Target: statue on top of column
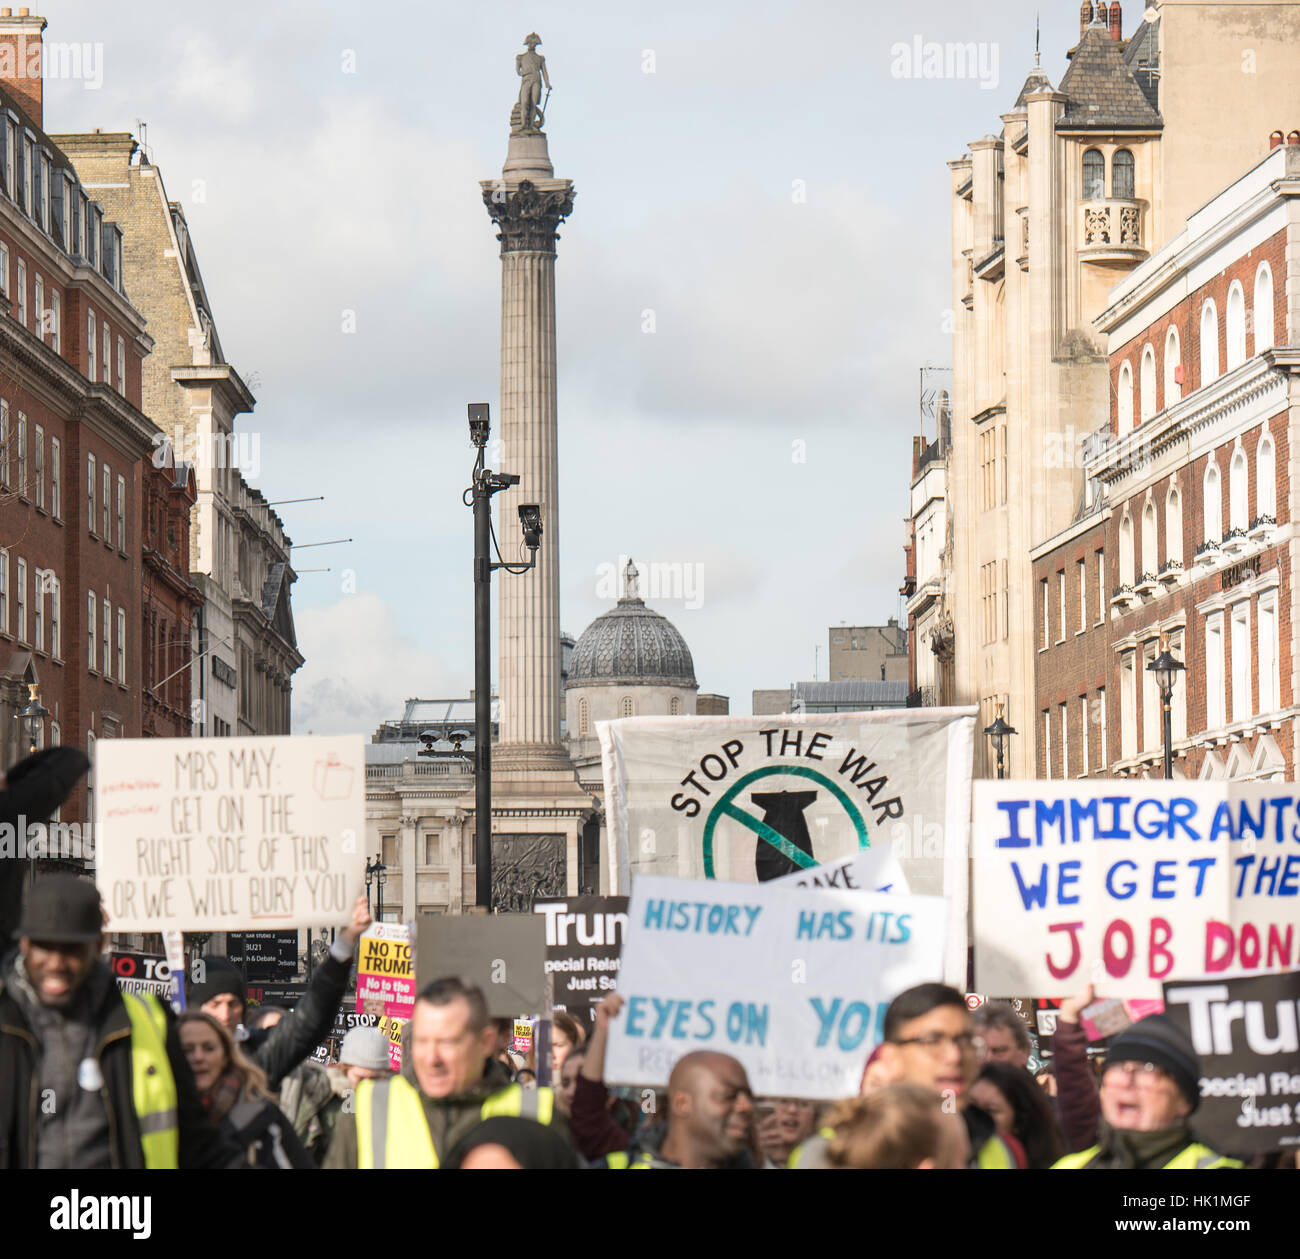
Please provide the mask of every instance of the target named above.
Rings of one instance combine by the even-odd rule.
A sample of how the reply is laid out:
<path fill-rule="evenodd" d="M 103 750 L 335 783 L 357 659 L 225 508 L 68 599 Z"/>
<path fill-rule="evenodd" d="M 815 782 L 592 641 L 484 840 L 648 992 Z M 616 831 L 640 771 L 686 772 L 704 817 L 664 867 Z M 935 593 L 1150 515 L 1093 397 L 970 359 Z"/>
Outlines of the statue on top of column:
<path fill-rule="evenodd" d="M 548 101 L 551 88 L 544 57 L 536 52 L 536 48 L 542 41 L 536 33 L 530 33 L 524 40 L 527 51 L 516 56 L 516 71 L 522 80 L 518 100 L 511 114 L 511 134 L 537 134 L 541 132 L 545 119 L 545 102 L 542 98 L 542 86 L 545 85 Z"/>

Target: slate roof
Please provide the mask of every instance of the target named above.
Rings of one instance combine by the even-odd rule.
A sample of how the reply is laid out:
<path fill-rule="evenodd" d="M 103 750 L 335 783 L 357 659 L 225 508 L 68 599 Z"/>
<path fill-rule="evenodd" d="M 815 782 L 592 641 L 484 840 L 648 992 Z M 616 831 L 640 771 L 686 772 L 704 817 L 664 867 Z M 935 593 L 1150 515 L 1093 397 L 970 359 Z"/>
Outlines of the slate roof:
<path fill-rule="evenodd" d="M 1160 129 L 1163 125 L 1161 117 L 1142 90 L 1125 60 L 1118 45 L 1103 26 L 1095 24 L 1086 28 L 1058 90 L 1069 98 L 1066 108 L 1056 125 L 1058 130 L 1079 130 Z"/>
<path fill-rule="evenodd" d="M 1052 85 L 1046 73 L 1039 65 L 1035 65 L 1031 70 L 1016 100 L 1013 110 L 1025 109 L 1027 96 L 1035 92 L 1052 90 Z"/>
<path fill-rule="evenodd" d="M 1159 109 L 1158 94 L 1158 46 L 1159 18 L 1150 23 L 1143 21 L 1134 32 L 1125 49 L 1124 58 L 1144 94 L 1153 108 Z"/>

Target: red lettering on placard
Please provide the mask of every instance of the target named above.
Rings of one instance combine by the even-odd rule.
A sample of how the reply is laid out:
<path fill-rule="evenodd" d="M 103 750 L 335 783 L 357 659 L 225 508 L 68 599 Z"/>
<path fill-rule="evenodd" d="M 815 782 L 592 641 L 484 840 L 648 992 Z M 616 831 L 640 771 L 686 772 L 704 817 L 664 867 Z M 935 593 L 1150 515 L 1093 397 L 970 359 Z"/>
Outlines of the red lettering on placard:
<path fill-rule="evenodd" d="M 1206 925 L 1205 972 L 1209 973 L 1228 969 L 1232 964 L 1235 951 L 1235 939 L 1231 928 L 1226 924 L 1210 920 Z M 1219 957 L 1215 957 L 1215 943 L 1226 944 L 1226 952 Z"/>
<path fill-rule="evenodd" d="M 1171 951 L 1166 947 L 1172 937 L 1172 926 L 1166 919 L 1158 917 L 1151 919 L 1149 941 L 1149 973 L 1152 978 L 1162 978 L 1171 973 L 1174 961 Z M 1163 959 L 1162 969 L 1157 969 L 1157 955 Z M 1164 932 L 1158 939 L 1157 932 Z"/>
<path fill-rule="evenodd" d="M 1114 920 L 1108 925 L 1103 938 L 1103 958 L 1108 974 L 1119 979 L 1126 976 L 1132 964 L 1134 953 L 1134 939 L 1132 930 L 1128 923 L 1121 920 Z M 1111 945 L 1117 929 L 1127 943 L 1127 950 L 1122 958 L 1117 955 Z"/>
<path fill-rule="evenodd" d="M 1258 967 L 1261 958 L 1262 946 L 1258 930 L 1253 923 L 1245 923 L 1241 929 L 1239 941 L 1239 959 L 1241 967 L 1252 969 Z"/>
<path fill-rule="evenodd" d="M 1051 974 L 1057 979 L 1064 979 L 1071 975 L 1079 965 L 1081 950 L 1077 932 L 1085 925 L 1081 922 L 1073 922 L 1053 925 L 1048 928 L 1049 932 L 1066 931 L 1070 933 L 1071 952 L 1069 961 L 1064 967 L 1058 967 L 1053 961 L 1050 954 L 1045 957 L 1046 963 Z"/>

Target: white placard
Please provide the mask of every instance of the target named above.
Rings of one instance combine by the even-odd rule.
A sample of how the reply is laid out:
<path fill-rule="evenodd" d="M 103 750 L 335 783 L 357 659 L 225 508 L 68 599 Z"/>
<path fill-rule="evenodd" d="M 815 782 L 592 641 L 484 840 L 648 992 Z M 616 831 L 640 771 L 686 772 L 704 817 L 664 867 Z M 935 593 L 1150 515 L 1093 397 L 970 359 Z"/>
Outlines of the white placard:
<path fill-rule="evenodd" d="M 361 735 L 238 738 L 101 740 L 96 744 L 97 882 L 109 916 L 108 931 L 124 932 L 259 930 L 348 924 L 354 899 L 364 890 L 364 743 Z"/>
<path fill-rule="evenodd" d="M 941 898 L 713 882 L 641 876 L 634 880 L 618 985 L 626 1005 L 612 1022 L 605 1078 L 619 1084 L 664 1085 L 676 1059 L 695 1050 L 729 1053 L 744 1065 L 755 1094 L 826 1099 L 856 1095 L 868 1055 L 881 1037 L 888 1002 L 908 987 L 941 979 L 947 907 Z"/>
<path fill-rule="evenodd" d="M 1216 976 L 1233 977 L 1300 969 L 1300 799 L 1296 784 L 1089 780 L 1080 783 L 984 781 L 975 784 L 973 821 L 975 976 L 977 990 L 991 996 L 1064 997 L 1091 983 L 1106 997 L 1160 998 L 1164 981 Z"/>

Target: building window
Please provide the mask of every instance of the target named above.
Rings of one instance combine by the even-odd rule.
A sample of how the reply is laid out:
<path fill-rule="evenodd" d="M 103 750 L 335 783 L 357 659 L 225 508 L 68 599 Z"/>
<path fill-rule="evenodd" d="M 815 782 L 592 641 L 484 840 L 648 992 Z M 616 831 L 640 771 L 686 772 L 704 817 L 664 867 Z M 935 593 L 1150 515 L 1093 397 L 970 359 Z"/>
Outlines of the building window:
<path fill-rule="evenodd" d="M 1051 711 L 1050 707 L 1042 711 L 1044 738 L 1044 764 L 1045 768 L 1044 777 L 1049 780 L 1053 778 L 1051 724 Z"/>
<path fill-rule="evenodd" d="M 1252 659 L 1249 626 L 1249 602 L 1243 602 L 1233 606 L 1231 610 L 1231 663 L 1232 685 L 1232 722 L 1239 722 L 1249 719 L 1254 711 L 1251 691 Z"/>
<path fill-rule="evenodd" d="M 1126 361 L 1121 367 L 1118 379 L 1118 395 L 1117 399 L 1118 417 L 1118 434 L 1122 437 L 1133 429 L 1133 379 L 1130 364 Z"/>
<path fill-rule="evenodd" d="M 51 436 L 50 455 L 50 507 L 51 513 L 56 519 L 61 518 L 61 444 L 59 438 Z"/>
<path fill-rule="evenodd" d="M 27 561 L 18 557 L 16 567 L 16 616 L 17 624 L 16 629 L 18 641 L 25 644 L 28 642 L 27 633 Z"/>
<path fill-rule="evenodd" d="M 589 707 L 588 702 L 585 698 L 579 700 L 578 709 L 578 715 L 579 737 L 587 737 L 589 734 Z"/>
<path fill-rule="evenodd" d="M 1166 500 L 1165 545 L 1166 559 L 1164 565 L 1181 564 L 1183 557 L 1181 503 L 1177 488 L 1170 486 Z"/>
<path fill-rule="evenodd" d="M 1258 354 L 1274 345 L 1274 324 L 1275 320 L 1273 292 L 1273 282 L 1270 268 L 1268 262 L 1261 262 L 1257 271 L 1254 286 L 1253 319 L 1253 353 Z"/>
<path fill-rule="evenodd" d="M 1281 707 L 1279 669 L 1279 649 L 1277 603 L 1277 592 L 1270 592 L 1260 597 L 1258 607 L 1258 628 L 1257 674 L 1259 689 L 1259 700 L 1258 711 L 1262 714 L 1272 713 Z"/>
<path fill-rule="evenodd" d="M 1062 778 L 1068 779 L 1070 775 L 1068 749 L 1068 708 L 1066 703 L 1062 702 L 1059 706 L 1060 718 L 1060 732 L 1062 767 Z"/>
<path fill-rule="evenodd" d="M 1153 417 L 1157 411 L 1156 382 L 1156 362 L 1153 346 L 1146 345 L 1142 354 L 1140 372 L 1140 412 L 1143 423 Z"/>
<path fill-rule="evenodd" d="M 1238 446 L 1233 455 L 1230 466 L 1229 499 L 1229 525 L 1231 530 L 1240 530 L 1244 533 L 1248 527 L 1248 472 L 1245 452 Z"/>
<path fill-rule="evenodd" d="M 1051 641 L 1050 628 L 1050 604 L 1048 586 L 1048 580 L 1045 578 L 1040 581 L 1040 601 L 1042 609 L 1042 641 L 1041 646 L 1044 648 L 1048 647 Z"/>
<path fill-rule="evenodd" d="M 1213 300 L 1207 300 L 1202 307 L 1200 326 L 1200 383 L 1203 387 L 1215 381 L 1219 375 L 1218 333 L 1217 313 Z"/>
<path fill-rule="evenodd" d="M 1268 517 L 1276 518 L 1276 480 L 1274 447 L 1271 437 L 1266 431 L 1260 440 L 1257 450 L 1256 493 L 1256 519 Z"/>
<path fill-rule="evenodd" d="M 1004 641 L 1009 637 L 1009 596 L 1008 573 L 1008 562 L 1005 558 L 1000 561 L 1001 567 L 1001 636 Z"/>
<path fill-rule="evenodd" d="M 1057 641 L 1064 642 L 1066 633 L 1066 590 L 1065 569 L 1058 570 L 1058 583 L 1060 626 L 1060 635 Z"/>
<path fill-rule="evenodd" d="M 1220 478 L 1216 462 L 1212 460 L 1207 465 L 1204 479 L 1203 502 L 1203 512 L 1206 541 L 1221 542 L 1223 532 Z"/>
<path fill-rule="evenodd" d="M 103 336 L 102 355 L 103 382 L 111 385 L 111 353 L 112 347 L 110 329 L 108 323 L 104 320 L 102 330 Z"/>
<path fill-rule="evenodd" d="M 1112 157 L 1112 194 L 1113 198 L 1133 199 L 1135 195 L 1135 169 L 1133 153 L 1125 149 L 1117 149 Z"/>
<path fill-rule="evenodd" d="M 1119 582 L 1121 587 L 1127 586 L 1132 587 L 1135 583 L 1135 555 L 1134 532 L 1132 519 L 1127 510 L 1120 523 L 1120 569 Z"/>
<path fill-rule="evenodd" d="M 101 514 L 102 522 L 102 536 L 105 541 L 111 543 L 112 539 L 111 524 L 111 494 L 112 478 L 110 465 L 104 462 L 101 466 L 102 476 Z"/>
<path fill-rule="evenodd" d="M 125 684 L 126 654 L 126 613 L 124 608 L 119 606 L 117 610 L 117 679 L 119 683 Z"/>
<path fill-rule="evenodd" d="M 117 541 L 119 550 L 126 551 L 125 524 L 126 502 L 126 491 L 125 478 L 122 474 L 117 477 Z"/>
<path fill-rule="evenodd" d="M 36 333 L 43 341 L 45 330 L 45 297 L 43 277 L 37 272 L 33 279 L 35 328 Z"/>
<path fill-rule="evenodd" d="M 1143 646 L 1143 732 L 1142 745 L 1144 753 L 1160 748 L 1162 740 L 1161 703 L 1158 684 L 1152 667 L 1158 651 L 1158 642 L 1152 641 Z"/>
<path fill-rule="evenodd" d="M 56 290 L 52 290 L 50 294 L 50 304 L 46 313 L 51 347 L 56 353 L 61 353 L 61 294 Z"/>
<path fill-rule="evenodd" d="M 89 311 L 87 316 L 88 378 L 92 383 L 97 379 L 97 322 L 93 311 Z"/>
<path fill-rule="evenodd" d="M 1234 281 L 1229 290 L 1226 308 L 1226 369 L 1230 371 L 1245 361 L 1247 355 L 1246 318 L 1246 311 L 1243 287 L 1239 281 Z"/>
<path fill-rule="evenodd" d="M 1090 763 L 1090 733 L 1089 706 L 1086 694 L 1079 696 L 1079 703 L 1081 742 L 1082 775 L 1086 776 L 1091 772 Z"/>
<path fill-rule="evenodd" d="M 97 602 L 95 593 L 92 589 L 88 594 L 88 669 L 93 672 L 96 668 L 98 663 L 97 648 Z"/>
<path fill-rule="evenodd" d="M 18 478 L 18 492 L 21 497 L 28 498 L 31 492 L 28 480 L 28 454 L 27 421 L 25 414 L 19 410 L 16 429 Z"/>
<path fill-rule="evenodd" d="M 12 489 L 11 473 L 10 422 L 10 406 L 8 400 L 0 399 L 0 486 L 6 489 Z"/>
<path fill-rule="evenodd" d="M 681 715 L 682 710 L 680 697 L 673 696 L 670 702 L 670 715 Z"/>
<path fill-rule="evenodd" d="M 37 507 L 43 510 L 46 506 L 45 483 L 45 434 L 42 425 L 34 425 L 34 469 L 35 479 L 34 500 Z"/>
<path fill-rule="evenodd" d="M 27 267 L 25 261 L 19 257 L 17 264 L 17 300 L 19 321 L 24 328 L 28 327 Z"/>
<path fill-rule="evenodd" d="M 54 577 L 51 584 L 51 654 L 56 659 L 62 659 L 61 626 L 61 581 Z"/>
<path fill-rule="evenodd" d="M 102 601 L 103 622 L 102 661 L 102 671 L 105 678 L 112 678 L 112 606 L 107 596 Z"/>
<path fill-rule="evenodd" d="M 45 596 L 47 584 L 47 571 L 36 567 L 33 572 L 33 645 L 36 650 L 43 653 L 45 649 Z"/>
<path fill-rule="evenodd" d="M 1164 377 L 1164 400 L 1166 409 L 1181 397 L 1181 386 L 1178 379 L 1181 369 L 1181 354 L 1179 337 L 1176 328 L 1172 326 L 1168 330 L 1165 346 Z"/>
<path fill-rule="evenodd" d="M 1174 687 L 1171 698 L 1170 710 L 1171 742 L 1176 744 L 1187 738 L 1187 700 L 1188 688 L 1184 680 Z M 1169 649 L 1177 659 L 1186 659 L 1182 630 L 1168 636 Z"/>
<path fill-rule="evenodd" d="M 1156 509 L 1153 501 L 1148 500 L 1143 510 L 1141 567 L 1143 576 L 1157 574 L 1159 570 L 1158 557 L 1158 537 Z"/>
<path fill-rule="evenodd" d="M 632 717 L 634 714 L 634 706 L 632 697 L 622 697 L 620 709 L 622 717 Z"/>
<path fill-rule="evenodd" d="M 1135 652 L 1131 650 L 1122 654 L 1120 671 L 1121 689 L 1120 697 L 1121 741 L 1121 760 L 1132 760 L 1137 754 L 1136 696 Z"/>
<path fill-rule="evenodd" d="M 125 393 L 126 358 L 125 343 L 123 336 L 117 336 L 117 389 L 124 397 Z"/>
<path fill-rule="evenodd" d="M 1079 591 L 1079 631 L 1087 629 L 1087 611 L 1086 588 L 1087 584 L 1086 573 L 1086 564 L 1085 560 L 1078 560 L 1077 565 L 1077 572 Z"/>
<path fill-rule="evenodd" d="M 1104 772 L 1108 763 L 1107 726 L 1107 693 L 1105 688 L 1099 688 L 1097 698 L 1097 718 L 1099 730 L 1098 769 Z"/>
<path fill-rule="evenodd" d="M 1208 617 L 1206 623 L 1206 680 L 1205 685 L 1206 707 L 1206 729 L 1213 730 L 1226 725 L 1225 694 L 1225 665 L 1223 631 L 1223 615 L 1220 611 Z"/>
<path fill-rule="evenodd" d="M 87 464 L 88 476 L 87 484 L 88 490 L 88 512 L 87 519 L 89 533 L 94 534 L 96 525 L 96 459 L 93 453 L 88 453 L 88 460 Z"/>
<path fill-rule="evenodd" d="M 0 630 L 8 635 L 10 629 L 9 606 L 9 595 L 10 559 L 8 550 L 0 547 Z"/>
<path fill-rule="evenodd" d="M 1082 162 L 1083 184 L 1083 200 L 1100 200 L 1105 198 L 1105 162 L 1103 154 L 1098 149 L 1090 149 L 1084 152 Z"/>

